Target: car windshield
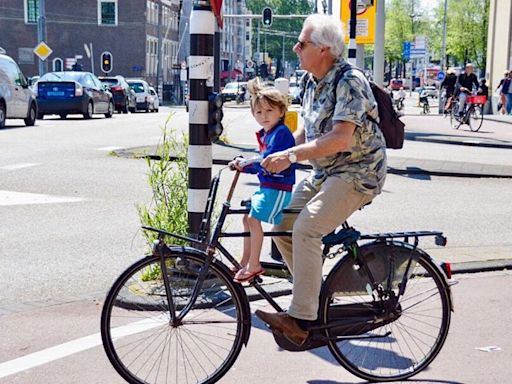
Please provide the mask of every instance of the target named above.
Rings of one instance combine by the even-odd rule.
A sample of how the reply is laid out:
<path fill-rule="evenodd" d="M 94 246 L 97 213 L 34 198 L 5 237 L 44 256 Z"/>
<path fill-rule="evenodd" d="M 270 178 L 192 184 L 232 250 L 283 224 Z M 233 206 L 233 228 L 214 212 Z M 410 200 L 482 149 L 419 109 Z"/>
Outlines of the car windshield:
<path fill-rule="evenodd" d="M 70 72 L 51 72 L 47 73 L 40 77 L 39 81 L 74 81 L 81 82 L 84 76 L 84 72 L 74 72 L 68 71 Z"/>
<path fill-rule="evenodd" d="M 226 85 L 224 89 L 229 90 L 236 89 L 238 88 L 238 84 L 236 83 L 230 83 L 226 84 Z"/>
<path fill-rule="evenodd" d="M 143 93 L 144 91 L 144 87 L 142 83 L 129 83 L 130 88 L 134 90 L 135 93 Z"/>

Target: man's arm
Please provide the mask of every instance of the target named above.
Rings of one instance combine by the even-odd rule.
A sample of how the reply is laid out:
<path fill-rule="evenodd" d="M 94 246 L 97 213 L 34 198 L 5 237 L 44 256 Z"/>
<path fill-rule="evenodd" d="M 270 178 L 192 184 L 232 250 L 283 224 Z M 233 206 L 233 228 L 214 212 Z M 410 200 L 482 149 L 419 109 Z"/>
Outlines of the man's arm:
<path fill-rule="evenodd" d="M 297 157 L 297 161 L 310 160 L 325 157 L 349 150 L 354 132 L 356 127 L 355 123 L 345 122 L 338 122 L 333 126 L 333 130 L 322 136 L 310 142 L 298 145 L 290 149 L 294 151 Z M 288 158 L 287 151 L 281 151 L 267 156 L 261 164 L 268 171 L 274 173 L 280 172 L 290 166 L 290 162 Z"/>

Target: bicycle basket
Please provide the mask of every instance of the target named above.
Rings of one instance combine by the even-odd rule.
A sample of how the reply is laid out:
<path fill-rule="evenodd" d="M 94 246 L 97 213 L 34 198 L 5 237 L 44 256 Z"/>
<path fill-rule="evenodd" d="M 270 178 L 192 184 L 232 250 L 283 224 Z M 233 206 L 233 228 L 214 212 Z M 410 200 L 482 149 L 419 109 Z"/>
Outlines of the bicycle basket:
<path fill-rule="evenodd" d="M 467 98 L 467 102 L 471 104 L 477 104 L 482 105 L 486 103 L 486 96 L 482 95 L 475 95 L 471 96 L 468 96 Z"/>

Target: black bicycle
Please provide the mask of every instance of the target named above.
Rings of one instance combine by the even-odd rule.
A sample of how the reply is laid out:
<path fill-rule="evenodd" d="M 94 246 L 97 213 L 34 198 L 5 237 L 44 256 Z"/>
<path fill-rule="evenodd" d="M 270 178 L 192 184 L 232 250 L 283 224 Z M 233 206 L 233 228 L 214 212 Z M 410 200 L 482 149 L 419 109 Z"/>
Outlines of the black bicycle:
<path fill-rule="evenodd" d="M 242 284 L 233 283 L 233 273 L 227 265 L 241 267 L 219 240 L 223 237 L 244 237 L 249 233 L 224 231 L 223 226 L 227 215 L 248 213 L 248 208 L 235 209 L 231 207 L 231 200 L 239 174 L 235 174 L 226 200 L 223 204 L 216 225 L 210 230 L 221 171 L 212 181 L 199 235 L 195 239 L 148 227 L 143 228 L 157 234 L 152 253 L 135 262 L 118 277 L 106 297 L 101 316 L 101 332 L 103 345 L 109 359 L 119 374 L 130 383 L 215 383 L 231 368 L 242 348 L 249 340 L 251 325 L 250 302 Z M 345 222 L 340 228 L 323 238 L 323 258 L 340 258 L 327 275 L 322 286 L 318 319 L 310 329 L 308 340 L 300 348 L 277 333 L 272 334 L 279 346 L 289 351 L 303 351 L 326 346 L 341 365 L 356 376 L 370 381 L 391 381 L 407 379 L 425 369 L 440 351 L 447 336 L 453 307 L 451 297 L 449 264 L 437 265 L 430 256 L 418 247 L 419 238 L 434 237 L 437 245 L 446 245 L 446 239 L 440 231 L 361 234 Z M 263 287 L 261 278 L 257 277 L 248 284 L 277 311 L 284 311 Z M 192 243 L 195 247 L 169 244 L 166 240 L 171 238 Z M 290 236 L 290 232 L 265 232 L 266 236 Z M 286 210 L 287 214 L 296 214 L 298 210 Z M 271 264 L 264 266 L 271 273 Z"/>
<path fill-rule="evenodd" d="M 483 107 L 486 102 L 486 97 L 481 95 L 475 95 L 466 97 L 466 104 L 461 114 L 458 98 L 454 100 L 451 109 L 450 119 L 451 125 L 454 129 L 459 129 L 462 124 L 469 125 L 471 131 L 476 132 L 481 128 L 483 121 Z"/>

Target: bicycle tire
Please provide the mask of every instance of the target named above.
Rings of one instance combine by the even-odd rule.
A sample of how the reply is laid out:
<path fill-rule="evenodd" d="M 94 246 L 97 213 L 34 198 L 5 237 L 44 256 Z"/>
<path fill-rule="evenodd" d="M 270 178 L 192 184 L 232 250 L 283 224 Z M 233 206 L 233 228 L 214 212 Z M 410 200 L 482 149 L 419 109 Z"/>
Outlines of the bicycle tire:
<path fill-rule="evenodd" d="M 459 128 L 462 123 L 461 124 L 461 119 L 458 115 L 459 113 L 459 109 L 458 104 L 457 102 L 453 104 L 452 109 L 450 115 L 450 124 L 452 128 L 457 129 Z"/>
<path fill-rule="evenodd" d="M 160 272 L 160 257 L 148 256 L 133 264 L 119 276 L 106 297 L 101 316 L 101 333 L 104 349 L 115 370 L 128 382 L 134 384 L 146 383 L 157 384 L 215 383 L 226 373 L 236 360 L 245 341 L 250 323 L 250 314 L 247 302 L 233 282 L 227 268 L 221 267 L 214 261 L 210 264 L 207 278 L 200 289 L 198 297 L 193 307 L 185 316 L 180 325 L 172 327 L 163 278 L 146 281 L 143 277 Z M 186 306 L 199 272 L 206 260 L 205 256 L 184 252 L 173 252 L 165 256 L 172 293 L 177 313 Z"/>
<path fill-rule="evenodd" d="M 368 316 L 364 322 L 356 323 L 351 322 L 348 334 L 366 338 L 354 338 L 339 340 L 332 339 L 341 333 L 334 328 L 327 329 L 326 334 L 331 339 L 328 343 L 329 350 L 340 364 L 351 373 L 365 380 L 386 382 L 404 380 L 417 374 L 427 367 L 440 351 L 447 337 L 451 316 L 451 299 L 449 289 L 442 273 L 426 254 L 405 243 L 371 243 L 360 248 L 360 257 L 369 267 L 374 277 L 385 289 L 389 286 L 396 295 L 400 287 L 406 271 L 407 261 L 411 258 L 411 269 L 406 281 L 404 294 L 398 298 L 398 302 L 393 304 L 399 315 L 390 321 L 381 322 L 382 305 L 386 301 L 372 300 L 367 290 L 368 276 L 363 273 L 363 267 L 357 271 L 354 267 L 354 261 L 352 257 L 342 259 L 327 278 L 321 300 L 321 314 L 323 323 L 327 324 L 335 319 L 348 319 L 352 310 L 352 316 L 361 316 L 361 307 Z M 390 285 L 386 278 L 390 265 L 396 265 L 392 270 L 396 274 Z"/>
<path fill-rule="evenodd" d="M 483 121 L 483 107 L 480 105 L 472 105 L 469 115 L 469 124 L 471 131 L 476 132 L 478 132 L 482 125 Z"/>

